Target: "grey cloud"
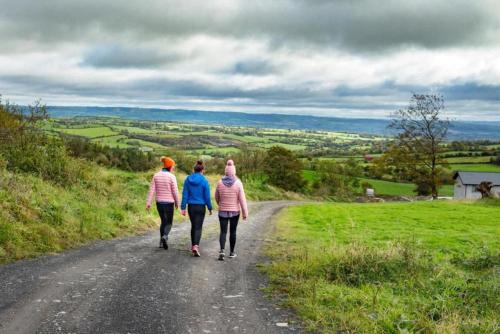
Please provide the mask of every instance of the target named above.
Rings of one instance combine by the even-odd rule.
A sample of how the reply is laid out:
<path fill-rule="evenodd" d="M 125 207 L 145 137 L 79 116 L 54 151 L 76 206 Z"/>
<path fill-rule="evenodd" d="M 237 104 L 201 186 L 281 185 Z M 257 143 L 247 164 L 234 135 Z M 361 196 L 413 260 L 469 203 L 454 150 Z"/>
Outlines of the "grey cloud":
<path fill-rule="evenodd" d="M 266 75 L 275 73 L 278 71 L 277 67 L 269 62 L 261 60 L 248 60 L 246 61 L 241 61 L 236 63 L 233 67 L 230 72 L 233 73 L 247 75 Z"/>
<path fill-rule="evenodd" d="M 100 98 L 123 102 L 140 100 L 143 105 L 154 103 L 177 103 L 181 106 L 202 105 L 217 107 L 229 102 L 234 111 L 243 106 L 249 108 L 253 106 L 257 108 L 268 107 L 295 110 L 299 109 L 306 114 L 311 110 L 315 110 L 312 114 L 333 115 L 331 110 L 344 110 L 344 115 L 349 115 L 348 110 L 356 111 L 357 115 L 386 116 L 392 111 L 405 106 L 413 92 L 428 93 L 430 88 L 419 86 L 400 86 L 392 82 L 388 82 L 368 88 L 356 88 L 344 86 L 335 90 L 313 91 L 300 86 L 294 87 L 275 86 L 264 89 L 256 89 L 246 90 L 216 83 L 207 84 L 188 80 L 173 80 L 161 78 L 124 82 L 119 84 L 97 83 L 80 83 L 75 81 L 52 78 L 48 79 L 33 75 L 12 75 L 0 77 L 0 92 L 6 96 L 23 92 L 33 98 L 54 95 L 66 97 L 73 97 L 77 100 L 85 100 L 85 98 Z M 470 117 L 476 116 L 498 118 L 498 86 L 483 87 L 470 83 L 438 87 L 438 91 L 444 94 L 448 112 L 455 116 Z M 466 98 L 472 100 L 478 99 L 474 105 L 476 110 L 472 114 L 469 107 L 462 103 L 463 94 L 468 94 Z M 476 86 L 475 90 L 466 87 Z"/>
<path fill-rule="evenodd" d="M 311 90 L 303 85 L 293 86 L 275 86 L 257 89 L 244 89 L 218 83 L 203 83 L 191 80 L 177 80 L 162 78 L 153 78 L 112 84 L 104 83 L 85 83 L 53 78 L 48 79 L 32 75 L 14 75 L 0 77 L 0 92 L 7 95 L 18 88 L 28 87 L 33 94 L 57 94 L 87 97 L 97 96 L 114 98 L 118 97 L 134 99 L 155 100 L 174 98 L 181 98 L 211 101 L 217 100 L 221 102 L 228 100 L 246 100 L 244 103 L 292 107 L 338 108 L 375 109 L 387 108 L 388 105 L 399 106 L 407 102 L 412 93 L 429 93 L 429 87 L 399 85 L 389 82 L 367 88 L 355 88 L 347 86 L 341 86 L 333 90 Z M 464 97 L 462 91 L 471 93 L 464 98 L 473 100 L 478 99 L 485 103 L 494 103 L 499 100 L 499 87 L 493 86 L 486 88 L 477 86 L 475 92 L 465 87 L 475 86 L 472 82 L 464 85 L 455 85 L 439 87 L 436 89 L 443 94 L 447 102 L 459 101 Z M 236 105 L 241 102 L 234 102 Z"/>
<path fill-rule="evenodd" d="M 156 67 L 179 60 L 179 57 L 173 54 L 163 54 L 157 51 L 158 50 L 143 48 L 138 46 L 134 47 L 126 47 L 116 44 L 109 45 L 99 45 L 86 52 L 81 63 L 84 66 L 90 66 L 100 68 L 147 68 Z"/>
<path fill-rule="evenodd" d="M 453 100 L 472 100 L 495 101 L 500 101 L 500 85 L 482 85 L 477 83 L 471 82 L 465 83 L 446 86 L 441 89 L 442 93 L 447 97 Z"/>
<path fill-rule="evenodd" d="M 392 0 L 324 1 L 284 0 L 268 1 L 201 2 L 192 0 L 150 1 L 100 1 L 96 0 L 78 1 L 52 0 L 38 1 L 20 0 L 16 1 L 0 0 L 2 11 L 0 18 L 4 23 L 0 35 L 3 39 L 17 38 L 51 42 L 68 41 L 79 38 L 92 40 L 101 39 L 105 35 L 126 40 L 152 40 L 166 36 L 183 37 L 201 34 L 240 38 L 263 38 L 277 45 L 284 45 L 296 43 L 310 43 L 322 48 L 332 46 L 362 51 L 381 50 L 408 45 L 417 45 L 429 48 L 452 46 L 494 44 L 499 43 L 500 11 L 493 0 L 468 1 L 429 0 L 409 1 Z M 228 4 L 227 8 L 220 4 Z"/>

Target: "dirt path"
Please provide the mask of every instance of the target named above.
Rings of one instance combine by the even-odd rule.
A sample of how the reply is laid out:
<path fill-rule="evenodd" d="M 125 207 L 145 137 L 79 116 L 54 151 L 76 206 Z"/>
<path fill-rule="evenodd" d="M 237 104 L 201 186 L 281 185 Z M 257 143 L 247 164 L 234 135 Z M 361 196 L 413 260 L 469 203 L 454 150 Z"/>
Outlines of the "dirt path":
<path fill-rule="evenodd" d="M 207 219 L 201 246 L 202 258 L 193 258 L 187 250 L 190 224 L 186 223 L 173 226 L 169 251 L 157 248 L 158 236 L 156 231 L 143 236 L 101 242 L 54 256 L 48 256 L 33 260 L 20 261 L 0 268 L 0 333 L 291 333 L 302 332 L 293 323 L 293 316 L 265 299 L 260 289 L 265 281 L 255 266 L 259 259 L 259 251 L 265 240 L 270 227 L 270 219 L 280 209 L 294 203 L 282 201 L 252 204 L 250 221 L 240 223 L 238 230 L 237 258 L 217 262 L 218 244 L 218 224 L 215 216 Z"/>

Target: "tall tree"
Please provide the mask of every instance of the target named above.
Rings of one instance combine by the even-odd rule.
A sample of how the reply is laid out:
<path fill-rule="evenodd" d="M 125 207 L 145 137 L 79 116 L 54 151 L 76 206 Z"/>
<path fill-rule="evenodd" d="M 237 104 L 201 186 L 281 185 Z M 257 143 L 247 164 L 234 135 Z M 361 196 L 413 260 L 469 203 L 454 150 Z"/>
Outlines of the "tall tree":
<path fill-rule="evenodd" d="M 414 182 L 420 187 L 425 184 L 429 187 L 432 197 L 437 199 L 438 195 L 438 188 L 442 179 L 441 175 L 443 171 L 442 165 L 446 163 L 440 156 L 450 123 L 448 119 L 443 119 L 442 114 L 444 110 L 444 99 L 442 95 L 432 94 L 413 94 L 407 108 L 399 110 L 392 115 L 392 120 L 388 128 L 398 131 L 395 144 L 403 148 L 405 152 L 415 163 L 413 167 Z M 409 168 L 406 164 L 405 168 Z"/>

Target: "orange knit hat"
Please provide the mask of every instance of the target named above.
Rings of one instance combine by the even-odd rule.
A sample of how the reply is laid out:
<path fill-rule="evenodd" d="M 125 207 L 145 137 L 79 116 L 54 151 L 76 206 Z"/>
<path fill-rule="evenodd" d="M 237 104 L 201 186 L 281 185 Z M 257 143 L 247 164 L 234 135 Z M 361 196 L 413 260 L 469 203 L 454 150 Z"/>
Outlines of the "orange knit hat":
<path fill-rule="evenodd" d="M 165 168 L 170 168 L 176 165 L 175 161 L 172 158 L 163 156 L 160 159 L 161 163 L 162 161 Z"/>

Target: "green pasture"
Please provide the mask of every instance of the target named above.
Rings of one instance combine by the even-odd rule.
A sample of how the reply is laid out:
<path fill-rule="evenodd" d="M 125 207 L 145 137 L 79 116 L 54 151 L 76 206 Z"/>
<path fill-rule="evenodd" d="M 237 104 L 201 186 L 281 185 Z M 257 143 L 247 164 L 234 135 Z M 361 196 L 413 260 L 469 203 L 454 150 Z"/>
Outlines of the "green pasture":
<path fill-rule="evenodd" d="M 499 327 L 498 314 L 500 301 L 498 272 L 500 264 L 500 202 L 474 203 L 446 201 L 369 204 L 314 204 L 286 208 L 277 219 L 277 227 L 267 249 L 271 262 L 261 268 L 270 280 L 269 292 L 278 295 L 284 306 L 293 308 L 308 330 L 315 333 L 496 333 Z"/>

